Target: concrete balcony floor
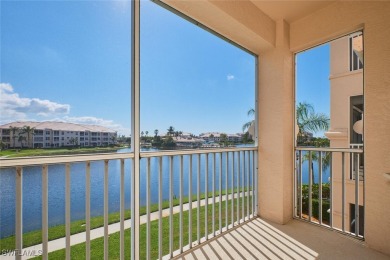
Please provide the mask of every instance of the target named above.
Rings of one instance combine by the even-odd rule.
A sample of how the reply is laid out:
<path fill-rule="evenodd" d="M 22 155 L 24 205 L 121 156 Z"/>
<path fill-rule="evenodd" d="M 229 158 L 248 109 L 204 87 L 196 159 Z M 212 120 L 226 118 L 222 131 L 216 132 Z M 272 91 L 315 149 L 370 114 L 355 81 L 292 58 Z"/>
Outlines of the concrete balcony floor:
<path fill-rule="evenodd" d="M 257 218 L 232 230 L 196 247 L 189 251 L 176 257 L 175 259 L 247 259 L 369 259 L 371 260 L 390 259 L 390 257 L 380 253 L 367 247 L 364 242 L 330 230 L 297 220 L 293 220 L 285 225 L 280 225 Z"/>

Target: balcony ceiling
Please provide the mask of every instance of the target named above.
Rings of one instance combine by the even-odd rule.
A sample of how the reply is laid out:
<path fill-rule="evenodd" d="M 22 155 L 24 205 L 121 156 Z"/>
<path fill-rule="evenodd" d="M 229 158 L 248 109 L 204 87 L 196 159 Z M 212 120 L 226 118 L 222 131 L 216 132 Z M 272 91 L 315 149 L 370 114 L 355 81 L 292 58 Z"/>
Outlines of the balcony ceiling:
<path fill-rule="evenodd" d="M 315 11 L 325 7 L 330 4 L 335 2 L 335 0 L 328 0 L 322 1 L 324 0 L 298 1 L 294 0 L 280 1 L 275 1 L 251 0 L 252 3 L 259 9 L 269 16 L 271 19 L 276 20 L 284 19 L 289 23 L 293 22 L 301 18 L 306 16 Z"/>
<path fill-rule="evenodd" d="M 262 51 L 266 51 L 274 47 L 276 42 L 276 22 L 282 19 L 289 23 L 296 21 L 304 17 L 337 1 L 338 0 L 303 0 L 299 1 L 295 0 L 278 1 L 248 0 L 225 1 L 215 0 L 199 0 L 195 1 L 173 0 L 153 0 L 163 2 L 228 38 L 256 54 L 260 54 Z"/>

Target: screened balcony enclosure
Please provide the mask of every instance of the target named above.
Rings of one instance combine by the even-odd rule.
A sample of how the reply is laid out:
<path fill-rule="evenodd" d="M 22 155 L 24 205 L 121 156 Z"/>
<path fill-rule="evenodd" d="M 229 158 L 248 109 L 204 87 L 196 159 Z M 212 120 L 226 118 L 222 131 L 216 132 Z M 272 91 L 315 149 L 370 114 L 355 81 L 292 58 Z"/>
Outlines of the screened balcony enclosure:
<path fill-rule="evenodd" d="M 142 120 L 142 2 L 135 0 L 131 2 L 131 57 L 130 72 L 131 98 L 130 106 L 131 150 L 120 153 L 109 153 L 13 158 L 0 158 L 1 176 L 16 176 L 9 186 L 15 196 L 7 199 L 7 209 L 13 212 L 12 219 L 0 219 L 3 231 L 12 235 L 1 235 L 1 259 L 28 259 L 32 258 L 53 259 L 390 259 L 390 139 L 388 133 L 390 126 L 389 106 L 390 94 L 388 79 L 390 64 L 388 43 L 390 39 L 390 6 L 389 2 L 300 1 L 284 2 L 247 0 L 241 1 L 151 1 L 159 7 L 163 8 L 229 42 L 255 57 L 254 117 L 251 124 L 254 140 L 253 146 L 143 151 L 141 130 Z M 363 32 L 364 54 L 361 45 L 356 44 L 357 69 L 347 73 L 364 75 L 363 87 L 364 105 L 358 104 L 359 120 L 364 111 L 364 136 L 355 139 L 365 144 L 355 144 L 350 130 L 336 128 L 329 131 L 336 144 L 343 132 L 348 140 L 349 147 L 299 147 L 296 142 L 295 57 L 297 53 L 356 32 Z M 39 213 L 36 219 L 25 210 L 30 194 L 39 194 Z M 74 201 L 78 201 L 85 212 L 76 222 L 72 213 L 75 208 Z M 28 186 L 31 174 L 38 176 L 41 183 L 33 188 Z M 325 158 L 329 165 L 329 178 L 323 178 Z M 50 212 L 57 207 L 62 218 L 54 219 Z M 55 169 L 60 172 L 59 178 L 54 181 L 50 174 Z M 54 233 L 52 228 L 55 221 L 63 222 Z M 97 192 L 93 186 L 98 180 L 103 184 Z M 63 203 L 52 203 L 58 197 L 62 197 Z"/>

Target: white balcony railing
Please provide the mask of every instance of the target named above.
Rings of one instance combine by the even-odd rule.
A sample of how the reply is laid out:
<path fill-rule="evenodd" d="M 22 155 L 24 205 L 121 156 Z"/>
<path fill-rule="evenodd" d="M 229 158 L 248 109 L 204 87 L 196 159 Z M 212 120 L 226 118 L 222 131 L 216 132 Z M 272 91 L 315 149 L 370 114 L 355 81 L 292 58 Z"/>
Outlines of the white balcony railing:
<path fill-rule="evenodd" d="M 145 246 L 145 251 L 139 254 L 146 259 L 167 257 L 171 258 L 236 226 L 252 218 L 257 215 L 257 148 L 253 147 L 207 150 L 186 150 L 141 152 L 141 162 L 139 190 L 139 199 L 144 202 L 145 213 L 141 213 L 140 208 L 135 207 L 136 203 L 130 204 L 125 191 L 134 186 L 129 184 L 129 175 L 135 174 L 127 166 L 133 163 L 134 153 L 97 154 L 87 155 L 7 159 L 1 160 L 1 173 L 8 169 L 15 172 L 15 196 L 14 207 L 15 223 L 14 231 L 15 245 L 11 248 L 2 248 L 14 252 L 20 260 L 27 250 L 35 249 L 45 259 L 49 258 L 49 253 L 59 249 L 57 245 L 62 243 L 66 258 L 70 260 L 72 246 L 79 243 L 85 243 L 85 259 L 94 258 L 91 248 L 92 240 L 99 236 L 104 238 L 104 258 L 108 259 L 110 254 L 109 239 L 114 232 L 119 232 L 119 241 L 120 259 L 125 259 L 125 250 L 130 248 L 125 242 L 130 232 L 124 232 L 130 227 L 128 218 L 125 214 L 128 209 L 141 216 L 138 226 L 145 225 L 146 242 L 138 241 L 141 247 Z M 22 228 L 29 220 L 22 216 L 26 213 L 23 205 L 24 197 L 32 196 L 23 192 L 29 184 L 23 181 L 28 167 L 40 167 L 41 198 L 41 238 L 36 245 L 23 246 L 25 233 Z M 56 246 L 49 238 L 49 230 L 52 226 L 49 216 L 49 196 L 50 186 L 49 177 L 54 166 L 64 167 L 65 181 L 62 185 L 66 188 L 63 195 L 64 207 L 65 232 L 63 237 L 56 240 Z M 101 228 L 91 227 L 91 217 L 94 211 L 91 191 L 97 189 L 94 172 L 97 166 L 103 174 L 103 222 Z M 78 234 L 71 230 L 73 218 L 73 196 L 85 196 L 85 230 Z M 112 182 L 110 177 L 113 173 L 119 176 L 119 202 L 110 200 L 110 192 L 117 188 L 110 186 Z M 116 224 L 108 222 L 112 203 L 119 203 L 119 220 Z M 81 190 L 74 190 L 74 181 L 80 180 L 80 174 L 85 181 Z M 151 227 L 152 221 L 157 221 L 158 235 Z M 152 248 L 151 238 L 158 239 L 157 248 Z M 177 228 L 175 220 L 179 219 Z M 168 227 L 168 234 L 164 233 Z M 75 165 L 78 170 L 74 172 Z"/>
<path fill-rule="evenodd" d="M 358 238 L 364 238 L 364 179 L 360 176 L 351 180 L 347 174 L 349 168 L 352 170 L 356 168 L 363 153 L 362 147 L 352 148 L 313 148 L 299 147 L 295 149 L 296 153 L 296 167 L 294 173 L 294 217 L 300 219 L 327 227 Z M 349 157 L 351 163 L 347 163 Z"/>
<path fill-rule="evenodd" d="M 350 166 L 351 164 L 350 171 L 350 178 L 351 180 L 355 180 L 355 177 L 358 171 L 359 175 L 359 179 L 362 181 L 364 178 L 364 166 L 363 153 L 359 153 L 354 156 L 351 156 L 350 159 Z M 361 144 L 350 144 L 350 148 L 353 149 L 362 149 L 364 148 L 364 144 L 360 143 Z"/>

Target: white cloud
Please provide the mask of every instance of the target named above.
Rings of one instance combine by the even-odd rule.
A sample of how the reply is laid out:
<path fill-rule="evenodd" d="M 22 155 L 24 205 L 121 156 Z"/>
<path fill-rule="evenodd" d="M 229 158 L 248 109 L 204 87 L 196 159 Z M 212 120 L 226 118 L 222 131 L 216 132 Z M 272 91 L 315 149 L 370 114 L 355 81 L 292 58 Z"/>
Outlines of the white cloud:
<path fill-rule="evenodd" d="M 130 129 L 124 127 L 120 124 L 116 123 L 112 120 L 109 120 L 92 116 L 84 116 L 78 117 L 65 115 L 70 113 L 70 104 L 62 104 L 47 100 L 36 98 L 30 98 L 20 97 L 20 95 L 14 91 L 14 89 L 11 84 L 5 83 L 0 83 L 0 124 L 3 124 L 15 121 L 43 121 L 36 119 L 38 117 L 45 117 L 45 120 L 70 122 L 78 124 L 95 125 L 104 126 L 119 132 L 121 134 L 130 135 Z"/>
<path fill-rule="evenodd" d="M 49 116 L 61 114 L 68 114 L 70 110 L 70 105 L 57 103 L 49 100 L 44 100 L 37 98 L 28 98 L 20 97 L 18 93 L 14 92 L 12 85 L 8 83 L 0 83 L 0 106 L 1 112 L 0 117 L 1 121 L 9 119 L 16 120 L 21 120 L 26 119 L 28 114 L 33 114 L 41 116 Z"/>
<path fill-rule="evenodd" d="M 111 120 L 108 120 L 96 117 L 90 116 L 74 117 L 68 116 L 64 116 L 62 119 L 67 122 L 77 123 L 79 124 L 96 125 L 105 126 L 111 128 L 116 128 L 120 127 L 120 125 L 113 122 L 115 121 Z"/>
<path fill-rule="evenodd" d="M 231 74 L 228 74 L 227 76 L 227 80 L 230 80 L 228 81 L 235 79 L 235 76 Z"/>

